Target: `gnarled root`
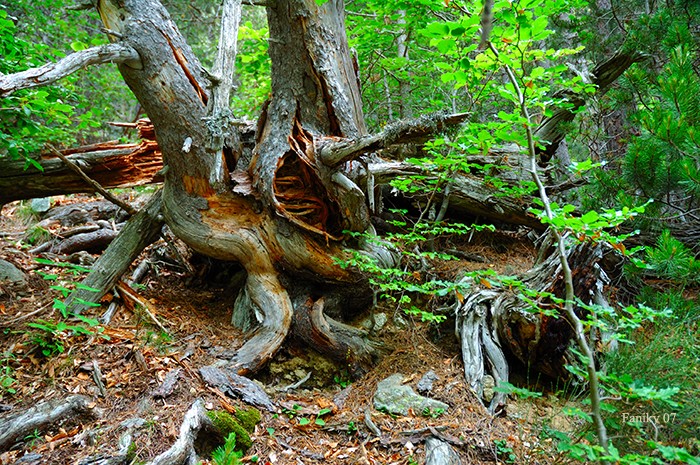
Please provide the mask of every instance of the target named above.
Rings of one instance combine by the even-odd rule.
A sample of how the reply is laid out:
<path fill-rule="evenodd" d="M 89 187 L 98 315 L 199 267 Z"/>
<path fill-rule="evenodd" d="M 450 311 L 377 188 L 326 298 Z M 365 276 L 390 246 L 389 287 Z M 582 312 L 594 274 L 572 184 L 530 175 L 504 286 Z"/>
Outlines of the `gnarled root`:
<path fill-rule="evenodd" d="M 54 423 L 67 420 L 73 417 L 84 415 L 91 416 L 99 416 L 100 412 L 93 407 L 91 399 L 85 396 L 77 395 L 62 399 L 56 399 L 39 403 L 20 413 L 7 415 L 0 419 L 1 426 L 0 431 L 0 451 L 9 449 L 17 440 L 23 438 L 35 430 L 41 430 Z"/>
<path fill-rule="evenodd" d="M 217 444 L 223 442 L 221 434 L 207 416 L 201 399 L 197 399 L 186 413 L 181 426 L 178 438 L 174 444 L 167 450 L 152 460 L 148 465 L 175 465 L 197 463 L 198 456 L 205 456 L 210 454 Z M 212 438 L 216 440 L 212 444 Z"/>
<path fill-rule="evenodd" d="M 235 313 L 253 313 L 259 325 L 254 334 L 237 352 L 231 363 L 234 370 L 241 374 L 245 374 L 257 371 L 265 365 L 278 351 L 285 339 L 291 326 L 293 310 L 291 301 L 287 292 L 279 281 L 276 273 L 273 271 L 258 273 L 249 272 L 245 287 L 237 299 Z"/>
<path fill-rule="evenodd" d="M 367 339 L 367 332 L 334 320 L 323 313 L 326 298 L 322 297 L 316 300 L 309 298 L 295 309 L 293 321 L 293 334 L 299 339 L 305 342 L 311 347 L 321 353 L 327 355 L 333 359 L 346 362 L 351 375 L 358 377 L 367 369 L 376 353 L 376 346 Z"/>

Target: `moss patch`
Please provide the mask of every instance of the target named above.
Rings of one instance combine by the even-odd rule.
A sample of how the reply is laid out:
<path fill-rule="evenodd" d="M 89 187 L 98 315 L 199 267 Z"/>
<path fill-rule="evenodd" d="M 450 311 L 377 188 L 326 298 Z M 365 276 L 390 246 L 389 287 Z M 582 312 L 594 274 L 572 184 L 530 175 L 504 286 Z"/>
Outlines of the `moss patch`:
<path fill-rule="evenodd" d="M 237 410 L 234 415 L 222 410 L 214 410 L 205 412 L 214 425 L 225 438 L 231 433 L 235 433 L 236 437 L 236 445 L 235 450 L 245 451 L 253 444 L 250 435 L 254 429 L 256 424 L 260 422 L 261 418 L 261 413 L 256 409 L 252 408 L 247 410 Z"/>
<path fill-rule="evenodd" d="M 254 408 L 251 408 L 247 410 L 238 410 L 235 412 L 235 416 L 238 421 L 243 428 L 250 433 L 254 432 L 255 427 L 261 420 L 261 415 L 260 411 Z"/>

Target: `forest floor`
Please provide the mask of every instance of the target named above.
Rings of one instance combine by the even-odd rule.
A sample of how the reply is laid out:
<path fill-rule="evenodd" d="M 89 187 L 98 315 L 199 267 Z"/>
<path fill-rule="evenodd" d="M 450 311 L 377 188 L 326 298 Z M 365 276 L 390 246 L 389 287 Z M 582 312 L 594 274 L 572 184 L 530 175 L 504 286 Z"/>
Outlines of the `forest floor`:
<path fill-rule="evenodd" d="M 77 464 L 88 457 L 117 455 L 126 420 L 141 419 L 133 433 L 135 459 L 145 462 L 170 447 L 177 438 L 183 416 L 196 399 L 203 399 L 206 409 L 244 408 L 243 402 L 228 398 L 205 384 L 198 373 L 198 368 L 215 362 L 219 353 L 239 347 L 246 338 L 229 324 L 234 296 L 225 280 L 194 277 L 175 263 L 153 259 L 150 272 L 137 289 L 168 333 L 158 328 L 143 311 L 120 305 L 110 323 L 88 335 L 71 335 L 70 329 L 30 327 L 29 322 L 46 326 L 60 318 L 52 303 L 62 294 L 49 286 L 59 284 L 69 288 L 83 276 L 75 266 L 53 266 L 35 259 L 51 255 L 30 253 L 25 229 L 37 219 L 28 219 L 19 203 L 6 206 L 1 221 L 0 258 L 9 261 L 28 274 L 27 284 L 20 290 L 7 287 L 0 290 L 0 416 L 17 413 L 41 402 L 81 394 L 92 397 L 99 418 L 78 418 L 31 434 L 0 455 L 0 463 Z M 519 463 L 524 464 L 567 463 L 566 458 L 557 458 L 553 440 L 542 434 L 544 423 L 569 432 L 575 425 L 562 413 L 568 402 L 551 395 L 532 400 L 511 399 L 505 411 L 493 418 L 465 385 L 462 363 L 451 320 L 436 326 L 413 320 L 386 303 L 375 312 L 386 314 L 388 322 L 373 338 L 383 346 L 383 356 L 368 374 L 351 381 L 343 368 L 304 347 L 289 344 L 257 378 L 279 409 L 278 413 L 264 412 L 252 436 L 253 444 L 244 456 L 243 463 L 282 464 L 409 464 L 425 462 L 425 439 L 434 434 L 453 445 L 465 464 Z M 511 274 L 530 268 L 536 251 L 526 238 L 492 233 L 480 233 L 453 246 L 485 260 L 444 262 L 439 272 L 452 279 L 464 271 L 485 268 Z M 438 376 L 429 396 L 451 406 L 444 412 L 414 412 L 407 416 L 392 416 L 373 409 L 373 396 L 378 382 L 392 374 L 400 372 L 411 387 L 430 369 Z M 172 393 L 158 398 L 153 395 L 168 374 L 179 371 Z M 99 368 L 105 388 L 101 393 L 94 379 L 94 363 Z M 68 203 L 86 201 L 86 197 L 76 196 L 58 202 Z M 85 315 L 98 319 L 106 304 Z M 144 257 L 165 244 L 161 240 L 144 253 Z M 310 373 L 311 377 L 297 388 L 288 388 Z M 380 435 L 371 433 L 368 423 L 377 425 Z"/>

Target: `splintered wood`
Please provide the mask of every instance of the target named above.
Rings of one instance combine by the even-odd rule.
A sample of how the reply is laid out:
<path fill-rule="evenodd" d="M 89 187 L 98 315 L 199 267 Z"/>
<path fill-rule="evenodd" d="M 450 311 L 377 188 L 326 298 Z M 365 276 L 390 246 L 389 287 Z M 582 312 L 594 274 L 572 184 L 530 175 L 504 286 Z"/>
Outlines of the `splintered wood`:
<path fill-rule="evenodd" d="M 293 222 L 305 229 L 335 240 L 339 240 L 340 226 L 334 222 L 334 218 L 339 218 L 338 206 L 331 198 L 321 181 L 314 165 L 314 159 L 313 137 L 301 127 L 297 120 L 289 139 L 291 149 L 279 160 L 274 181 L 274 194 L 280 211 Z"/>

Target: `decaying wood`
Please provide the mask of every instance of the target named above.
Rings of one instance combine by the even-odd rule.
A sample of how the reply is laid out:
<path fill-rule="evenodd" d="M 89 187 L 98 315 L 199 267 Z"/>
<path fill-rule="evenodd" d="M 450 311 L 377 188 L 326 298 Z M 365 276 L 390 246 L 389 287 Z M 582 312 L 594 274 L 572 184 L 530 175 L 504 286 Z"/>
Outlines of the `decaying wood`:
<path fill-rule="evenodd" d="M 256 407 L 263 408 L 275 414 L 278 410 L 272 401 L 262 388 L 248 378 L 239 375 L 230 370 L 218 368 L 214 366 L 206 366 L 199 369 L 200 374 L 205 382 L 209 385 L 218 389 L 225 394 L 233 398 L 239 398 L 245 402 Z"/>
<path fill-rule="evenodd" d="M 103 250 L 118 236 L 118 231 L 108 228 L 100 228 L 94 231 L 74 235 L 49 247 L 53 253 L 62 254 L 66 255 L 85 250 L 95 253 Z"/>
<path fill-rule="evenodd" d="M 94 404 L 88 397 L 77 395 L 62 399 L 57 399 L 39 403 L 20 413 L 6 415 L 0 418 L 1 427 L 0 432 L 0 451 L 9 449 L 15 442 L 22 439 L 35 430 L 44 430 L 47 426 L 83 415 L 91 417 L 100 416 L 100 411 L 94 408 Z"/>
<path fill-rule="evenodd" d="M 198 398 L 184 416 L 179 435 L 175 443 L 167 450 L 146 464 L 149 465 L 185 465 L 196 463 L 200 458 L 210 454 L 216 445 L 223 442 L 220 433 L 206 414 L 203 401 Z"/>
<path fill-rule="evenodd" d="M 161 191 L 157 191 L 142 210 L 136 215 L 129 219 L 117 237 L 94 264 L 93 270 L 85 279 L 83 284 L 98 291 L 79 289 L 68 297 L 67 304 L 71 310 L 77 313 L 84 311 L 86 307 L 78 302 L 77 298 L 90 302 L 98 302 L 110 289 L 114 287 L 123 274 L 145 247 L 153 242 L 159 237 L 163 224 L 163 218 L 161 214 Z"/>
<path fill-rule="evenodd" d="M 105 188 L 128 187 L 163 181 L 159 172 L 163 167 L 161 154 L 157 144 L 154 140 L 143 139 L 140 144 L 121 144 L 110 142 L 60 151 L 66 158 L 78 166 L 85 174 Z M 25 169 L 25 160 L 12 160 L 7 157 L 0 158 L 0 205 L 19 200 L 77 193 L 90 193 L 95 191 L 94 187 L 88 184 L 61 160 L 47 155 L 36 161 L 42 166 L 42 172 L 32 166 Z"/>
<path fill-rule="evenodd" d="M 455 173 L 450 181 L 449 210 L 453 215 L 460 216 L 469 215 L 503 223 L 523 225 L 541 231 L 545 228 L 539 219 L 527 210 L 533 205 L 531 196 L 523 196 L 519 198 L 503 195 L 502 190 L 485 182 L 482 178 L 467 174 Z M 374 178 L 375 184 L 388 184 L 390 180 L 401 176 L 422 175 L 427 176 L 429 180 L 437 180 L 437 176 L 426 171 L 419 166 L 405 162 L 395 162 L 372 162 L 368 166 L 368 171 Z M 432 188 L 415 194 L 424 203 L 432 192 Z"/>
<path fill-rule="evenodd" d="M 461 461 L 459 455 L 454 450 L 450 444 L 435 437 L 430 437 L 426 439 L 425 449 L 426 447 L 426 465 L 461 465 Z"/>
<path fill-rule="evenodd" d="M 166 374 L 165 378 L 161 384 L 153 391 L 151 395 L 155 398 L 165 398 L 171 396 L 176 386 L 182 370 L 178 368 L 178 369 L 171 370 Z"/>
<path fill-rule="evenodd" d="M 98 389 L 100 397 L 106 397 L 107 394 L 106 389 L 104 382 L 104 378 L 98 364 L 96 360 L 92 360 L 92 375 L 93 379 Z"/>
<path fill-rule="evenodd" d="M 0 97 L 6 97 L 17 90 L 50 84 L 79 70 L 90 65 L 109 63 L 123 63 L 136 68 L 141 67 L 140 58 L 136 50 L 124 44 L 118 43 L 113 43 L 76 52 L 69 55 L 55 63 L 48 64 L 38 68 L 34 68 L 18 73 L 7 75 L 0 75 Z"/>
<path fill-rule="evenodd" d="M 515 357 L 529 369 L 557 379 L 571 376 L 564 366 L 573 361 L 569 348 L 572 342 L 573 331 L 564 317 L 551 316 L 539 310 L 557 310 L 558 306 L 546 297 L 537 298 L 538 310 L 534 308 L 522 295 L 518 288 L 513 289 L 507 286 L 497 287 L 472 278 L 462 280 L 466 297 L 463 302 L 458 302 L 456 309 L 456 331 L 460 340 L 466 380 L 478 396 L 482 398 L 484 377 L 488 373 L 497 382 L 508 381 L 509 367 L 505 353 Z M 579 244 L 570 246 L 568 259 L 574 274 L 575 295 L 586 303 L 605 301 L 603 291 L 609 280 L 600 265 L 603 255 L 601 246 Z M 550 293 L 556 296 L 564 296 L 559 256 L 554 252 L 519 278 L 526 288 L 545 294 Z M 492 414 L 505 400 L 503 394 L 496 392 L 488 407 Z"/>

